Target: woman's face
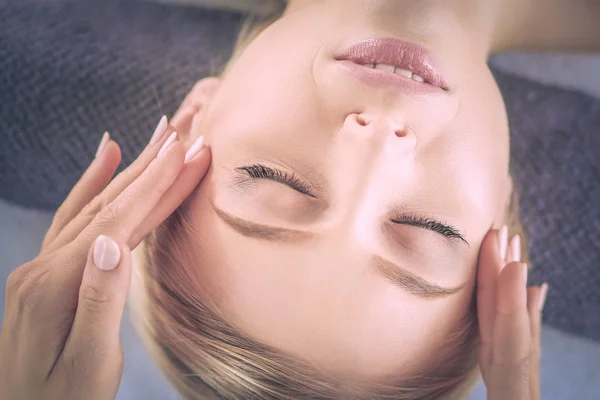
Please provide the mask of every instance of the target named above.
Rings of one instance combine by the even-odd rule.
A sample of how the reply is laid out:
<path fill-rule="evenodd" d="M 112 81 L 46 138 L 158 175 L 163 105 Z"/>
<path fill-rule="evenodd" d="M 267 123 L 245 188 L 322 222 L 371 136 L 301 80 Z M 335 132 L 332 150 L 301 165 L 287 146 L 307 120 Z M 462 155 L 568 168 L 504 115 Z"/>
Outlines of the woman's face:
<path fill-rule="evenodd" d="M 260 35 L 239 58 L 215 92 L 201 118 L 196 118 L 189 140 L 204 134 L 213 154 L 213 168 L 191 201 L 192 219 L 199 236 L 198 276 L 207 294 L 234 325 L 253 338 L 315 364 L 318 368 L 355 379 L 381 380 L 410 374 L 427 364 L 466 313 L 472 301 L 478 251 L 485 233 L 500 220 L 510 189 L 508 174 L 508 132 L 503 103 L 478 42 L 479 35 L 469 16 L 430 1 L 301 1 L 293 2 L 284 16 Z M 366 84 L 343 69 L 336 56 L 361 39 L 395 37 L 422 45 L 435 56 L 449 90 L 412 90 Z M 427 83 L 407 82 L 409 88 Z"/>

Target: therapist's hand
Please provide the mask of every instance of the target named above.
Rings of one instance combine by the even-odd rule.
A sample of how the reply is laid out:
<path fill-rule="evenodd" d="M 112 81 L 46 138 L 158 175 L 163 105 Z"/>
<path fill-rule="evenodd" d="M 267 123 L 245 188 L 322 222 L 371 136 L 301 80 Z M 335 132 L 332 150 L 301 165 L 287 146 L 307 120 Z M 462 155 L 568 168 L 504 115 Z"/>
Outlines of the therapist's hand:
<path fill-rule="evenodd" d="M 149 144 L 134 163 L 112 180 L 121 158 L 119 146 L 113 140 L 104 140 L 95 159 L 58 210 L 44 240 L 39 256 L 10 273 L 6 288 L 6 307 L 0 335 L 0 400 L 114 400 L 120 383 L 124 360 L 119 338 L 120 326 L 130 282 L 131 266 L 131 249 L 135 248 L 145 236 L 170 215 L 197 186 L 209 168 L 211 151 L 204 147 L 186 162 L 186 150 L 164 118 L 157 129 L 156 140 Z M 190 145 L 189 154 L 200 147 Z"/>
<path fill-rule="evenodd" d="M 540 400 L 540 363 L 541 315 L 547 292 L 547 285 L 527 288 L 527 266 L 520 262 L 520 238 L 515 236 L 508 245 L 506 228 L 499 231 L 493 230 L 487 235 L 482 244 L 479 261 L 477 289 L 478 315 L 481 343 L 479 358 L 479 365 L 486 388 L 488 400 Z"/>

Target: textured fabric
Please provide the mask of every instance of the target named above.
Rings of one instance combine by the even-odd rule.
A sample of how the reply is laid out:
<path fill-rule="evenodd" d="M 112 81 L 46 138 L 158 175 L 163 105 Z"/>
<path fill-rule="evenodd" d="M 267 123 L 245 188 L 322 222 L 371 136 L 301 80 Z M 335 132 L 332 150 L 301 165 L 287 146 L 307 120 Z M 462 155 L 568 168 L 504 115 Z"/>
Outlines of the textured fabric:
<path fill-rule="evenodd" d="M 268 16 L 272 15 L 284 6 L 286 0 L 145 0 L 148 1 L 153 1 L 166 4 L 183 5 L 196 6 L 213 9 L 217 9 L 227 11 L 232 11 L 244 13 L 250 13 L 259 16 Z"/>
<path fill-rule="evenodd" d="M 241 20 L 241 15 L 143 2 L 103 0 L 48 1 L 10 0 L 0 10 L 0 196 L 9 201 L 30 207 L 52 210 L 59 205 L 93 156 L 102 133 L 108 129 L 123 148 L 123 167 L 131 162 L 144 145 L 162 113 L 172 114 L 194 82 L 215 70 L 228 56 Z M 496 76 L 505 97 L 511 124 L 513 168 L 521 195 L 522 214 L 530 240 L 533 264 L 532 283 L 548 281 L 551 287 L 544 321 L 560 329 L 600 341 L 600 156 L 600 101 L 580 93 L 548 87 L 498 72 Z"/>

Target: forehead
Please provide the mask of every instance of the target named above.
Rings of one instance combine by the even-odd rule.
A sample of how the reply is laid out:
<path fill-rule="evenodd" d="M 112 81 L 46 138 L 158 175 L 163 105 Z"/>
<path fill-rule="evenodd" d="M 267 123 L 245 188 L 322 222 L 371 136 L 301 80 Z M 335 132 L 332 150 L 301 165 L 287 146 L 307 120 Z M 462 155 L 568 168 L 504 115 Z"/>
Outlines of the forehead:
<path fill-rule="evenodd" d="M 394 288 L 383 280 L 370 275 L 366 266 L 367 260 L 359 254 L 333 244 L 320 247 L 284 249 L 257 247 L 249 242 L 238 241 L 212 225 L 216 222 L 203 215 L 202 226 L 210 226 L 199 238 L 202 257 L 196 271 L 201 281 L 222 288 L 211 293 L 211 300 L 215 301 L 220 311 L 236 328 L 258 341 L 313 363 L 320 368 L 354 378 L 381 379 L 396 370 L 409 374 L 413 368 L 421 367 L 455 328 L 471 301 L 472 288 L 467 289 L 464 294 L 434 302 L 422 300 Z M 229 247 L 229 251 L 217 254 L 214 249 Z"/>

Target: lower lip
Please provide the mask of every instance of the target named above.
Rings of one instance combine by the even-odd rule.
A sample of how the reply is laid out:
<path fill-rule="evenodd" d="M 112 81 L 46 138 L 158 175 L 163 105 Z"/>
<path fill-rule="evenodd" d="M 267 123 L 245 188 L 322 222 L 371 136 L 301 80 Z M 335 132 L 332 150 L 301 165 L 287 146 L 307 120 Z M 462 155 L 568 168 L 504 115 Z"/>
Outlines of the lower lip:
<path fill-rule="evenodd" d="M 371 86 L 395 89 L 407 94 L 417 95 L 438 94 L 444 93 L 443 89 L 437 86 L 419 82 L 412 79 L 383 70 L 366 67 L 348 60 L 337 60 L 339 66 L 351 75 L 363 82 Z"/>

